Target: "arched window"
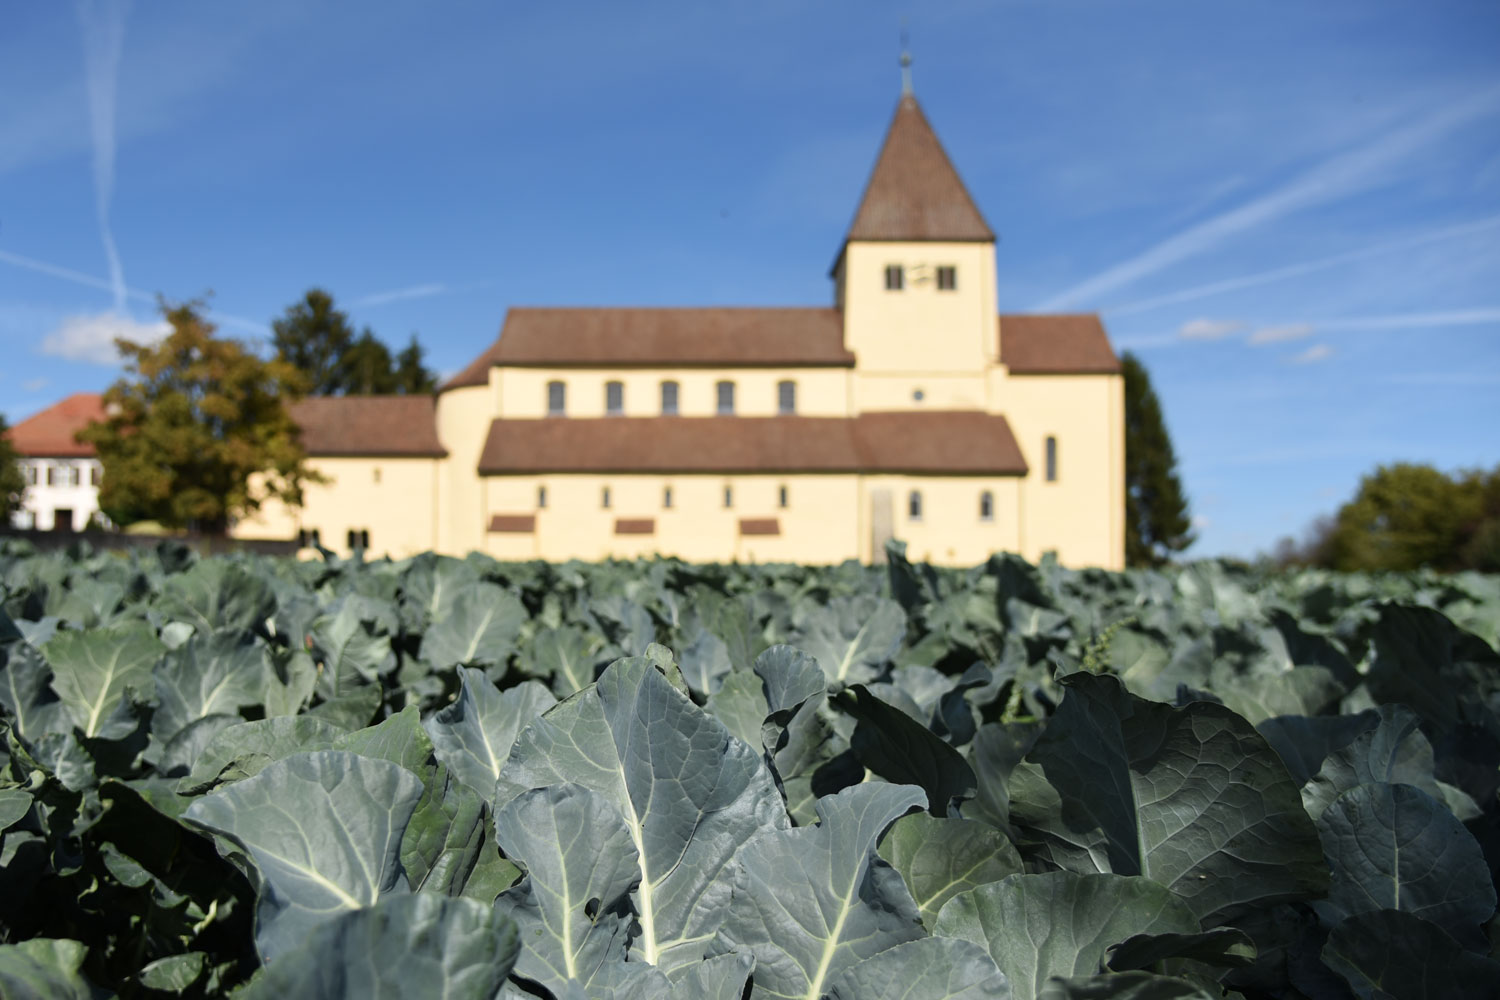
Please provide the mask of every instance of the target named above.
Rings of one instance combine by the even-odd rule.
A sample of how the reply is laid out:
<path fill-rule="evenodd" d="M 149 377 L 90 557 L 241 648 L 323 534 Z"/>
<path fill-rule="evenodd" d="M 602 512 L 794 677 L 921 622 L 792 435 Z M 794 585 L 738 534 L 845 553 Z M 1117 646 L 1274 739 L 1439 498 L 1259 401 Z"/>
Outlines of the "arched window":
<path fill-rule="evenodd" d="M 785 415 L 796 414 L 796 385 L 794 381 L 788 380 L 778 382 L 778 413 Z"/>
<path fill-rule="evenodd" d="M 605 407 L 607 415 L 623 415 L 623 383 L 618 381 L 608 381 L 605 388 L 606 392 Z"/>
<path fill-rule="evenodd" d="M 981 492 L 979 500 L 979 516 L 982 521 L 992 521 L 994 518 L 994 507 L 993 494 L 987 490 Z"/>
<path fill-rule="evenodd" d="M 661 415 L 677 415 L 679 411 L 679 383 L 670 380 L 661 382 Z"/>
<path fill-rule="evenodd" d="M 1057 440 L 1055 436 L 1047 436 L 1045 440 L 1045 478 L 1047 482 L 1054 482 L 1058 480 L 1058 453 Z"/>
<path fill-rule="evenodd" d="M 547 385 L 548 416 L 565 416 L 566 395 L 564 382 L 560 381 L 550 381 Z"/>
<path fill-rule="evenodd" d="M 909 493 L 908 502 L 908 509 L 909 519 L 913 521 L 920 521 L 923 515 L 922 506 L 922 497 L 919 491 L 914 490 Z"/>
<path fill-rule="evenodd" d="M 717 396 L 717 413 L 721 415 L 732 415 L 735 411 L 735 384 L 731 381 L 719 381 L 716 386 Z"/>

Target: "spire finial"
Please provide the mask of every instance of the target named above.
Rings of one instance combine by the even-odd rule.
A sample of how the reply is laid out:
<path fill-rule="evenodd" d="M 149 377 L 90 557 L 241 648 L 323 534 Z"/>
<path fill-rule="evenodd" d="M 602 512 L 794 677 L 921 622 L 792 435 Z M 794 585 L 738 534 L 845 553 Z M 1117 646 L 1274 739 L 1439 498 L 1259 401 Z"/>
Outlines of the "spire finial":
<path fill-rule="evenodd" d="M 901 48 L 900 63 L 902 75 L 902 97 L 912 96 L 911 63 L 912 59 L 909 51 L 908 36 L 905 19 L 903 17 L 901 33 Z"/>

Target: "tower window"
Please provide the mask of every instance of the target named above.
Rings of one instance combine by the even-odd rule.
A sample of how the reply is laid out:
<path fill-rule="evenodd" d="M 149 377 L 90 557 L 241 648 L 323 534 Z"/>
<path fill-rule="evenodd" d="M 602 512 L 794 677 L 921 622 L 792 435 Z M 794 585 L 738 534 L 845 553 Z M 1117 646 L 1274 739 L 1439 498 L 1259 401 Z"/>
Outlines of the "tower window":
<path fill-rule="evenodd" d="M 623 383 L 616 381 L 606 382 L 605 403 L 606 414 L 617 416 L 623 414 Z"/>
<path fill-rule="evenodd" d="M 548 416 L 565 416 L 566 395 L 564 382 L 559 381 L 551 381 L 547 384 Z"/>
<path fill-rule="evenodd" d="M 607 509 L 611 507 L 611 492 L 609 487 L 606 486 L 601 489 L 601 507 Z"/>
<path fill-rule="evenodd" d="M 780 508 L 787 508 L 789 505 L 789 489 L 785 484 L 779 487 L 778 503 Z"/>
<path fill-rule="evenodd" d="M 1047 482 L 1056 482 L 1058 478 L 1058 457 L 1057 440 L 1055 436 L 1047 436 L 1045 440 L 1045 478 Z"/>
<path fill-rule="evenodd" d="M 796 385 L 794 381 L 785 380 L 778 383 L 778 410 L 780 414 L 788 415 L 796 413 Z"/>
<path fill-rule="evenodd" d="M 984 491 L 980 493 L 979 504 L 979 518 L 983 521 L 992 521 L 994 518 L 994 505 L 993 496 L 990 491 Z"/>
<path fill-rule="evenodd" d="M 673 507 L 673 493 L 670 485 L 663 488 L 663 499 L 662 504 L 663 508 L 669 509 Z"/>
<path fill-rule="evenodd" d="M 732 415 L 735 411 L 735 384 L 731 381 L 719 381 L 717 385 L 717 413 L 721 415 Z"/>
<path fill-rule="evenodd" d="M 545 486 L 538 486 L 536 504 L 537 508 L 542 509 L 547 508 L 547 490 Z"/>
<path fill-rule="evenodd" d="M 922 497 L 920 492 L 914 490 L 909 493 L 908 502 L 908 511 L 909 519 L 913 521 L 918 521 L 922 520 Z"/>
<path fill-rule="evenodd" d="M 903 289 L 904 285 L 904 272 L 901 265 L 887 265 L 885 269 L 885 289 L 889 291 L 898 291 Z"/>
<path fill-rule="evenodd" d="M 937 268 L 937 288 L 941 291 L 956 291 L 956 267 L 952 265 L 942 265 Z"/>
<path fill-rule="evenodd" d="M 677 415 L 679 411 L 678 397 L 679 393 L 679 384 L 675 381 L 662 381 L 661 386 L 661 415 Z"/>

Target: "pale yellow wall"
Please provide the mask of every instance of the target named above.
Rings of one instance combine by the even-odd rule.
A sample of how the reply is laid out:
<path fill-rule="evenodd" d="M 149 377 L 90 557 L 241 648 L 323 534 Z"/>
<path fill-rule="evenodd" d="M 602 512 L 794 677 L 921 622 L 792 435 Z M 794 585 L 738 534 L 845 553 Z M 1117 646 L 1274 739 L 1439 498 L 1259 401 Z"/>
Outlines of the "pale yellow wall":
<path fill-rule="evenodd" d="M 869 523 L 878 492 L 889 491 L 893 517 L 891 522 L 895 539 L 907 542 L 909 558 L 941 565 L 969 566 L 983 561 L 996 551 L 1020 552 L 1020 477 L 957 477 L 884 475 L 862 477 L 860 503 L 862 526 L 859 559 L 867 562 L 875 560 Z M 994 500 L 992 520 L 980 518 L 980 494 L 989 490 Z M 909 496 L 914 490 L 921 494 L 921 519 L 910 518 Z"/>
<path fill-rule="evenodd" d="M 773 416 L 779 412 L 778 382 L 791 379 L 796 385 L 796 412 L 808 416 L 846 416 L 849 412 L 849 370 L 840 368 L 784 369 L 737 368 L 708 369 L 625 369 L 535 368 L 496 368 L 492 380 L 496 385 L 497 416 L 526 420 L 548 416 L 547 384 L 555 380 L 565 383 L 567 416 L 585 418 L 605 416 L 606 383 L 619 380 L 623 385 L 624 416 L 633 417 L 660 416 L 661 382 L 671 380 L 679 382 L 679 416 L 711 416 L 717 413 L 717 382 L 726 380 L 735 383 L 735 413 L 744 416 Z"/>
<path fill-rule="evenodd" d="M 458 555 L 483 547 L 486 521 L 477 469 L 481 452 L 496 410 L 497 372 L 492 368 L 488 385 L 459 388 L 442 393 L 437 399 L 436 414 L 438 436 L 449 455 L 440 463 L 436 520 L 436 547 L 442 552 Z"/>
<path fill-rule="evenodd" d="M 299 530 L 318 530 L 322 545 L 339 553 L 349 552 L 347 531 L 363 529 L 369 533 L 369 557 L 402 558 L 438 547 L 435 524 L 439 462 L 431 458 L 372 458 L 316 457 L 308 459 L 308 468 L 328 478 L 328 483 L 306 487 L 303 508 L 294 511 L 275 501 L 235 526 L 232 535 L 242 538 L 294 539 Z"/>
<path fill-rule="evenodd" d="M 998 319 L 994 243 L 899 242 L 849 242 L 842 263 L 841 295 L 845 312 L 846 346 L 858 356 L 858 373 L 947 374 L 976 375 L 995 360 L 998 347 Z M 936 266 L 952 264 L 957 268 L 957 290 L 937 291 Z M 885 267 L 900 263 L 907 270 L 904 290 L 885 290 Z M 928 281 L 917 281 L 918 269 L 924 267 Z M 913 405 L 908 394 L 904 407 Z"/>
<path fill-rule="evenodd" d="M 790 561 L 813 564 L 836 563 L 859 554 L 859 478 L 853 475 L 795 476 L 737 475 L 550 475 L 486 477 L 484 487 L 487 514 L 536 514 L 536 538 L 513 533 L 489 533 L 484 550 L 499 558 L 596 559 L 661 553 L 695 561 Z M 740 518 L 779 518 L 780 536 L 739 536 Z M 616 518 L 655 518 L 654 535 L 615 535 Z M 547 507 L 537 509 L 537 487 L 547 487 Z M 672 486 L 673 508 L 663 508 L 663 489 Z M 600 506 L 603 487 L 611 489 L 611 508 Z M 725 485 L 733 488 L 732 507 L 722 505 Z M 779 507 L 779 487 L 788 487 L 788 507 Z"/>
<path fill-rule="evenodd" d="M 893 373 L 855 374 L 852 387 L 854 413 L 878 411 L 921 409 L 952 410 L 987 410 L 988 383 L 982 372 L 966 375 Z M 923 395 L 921 400 L 915 399 L 918 391 Z"/>
<path fill-rule="evenodd" d="M 1034 561 L 1047 551 L 1055 551 L 1064 565 L 1124 568 L 1124 464 L 1123 379 L 1118 375 L 1009 376 L 997 371 L 992 378 L 993 399 L 1010 424 L 1030 468 L 1022 491 L 1021 554 Z M 1050 434 L 1058 439 L 1058 481 L 1045 482 L 1045 438 Z"/>

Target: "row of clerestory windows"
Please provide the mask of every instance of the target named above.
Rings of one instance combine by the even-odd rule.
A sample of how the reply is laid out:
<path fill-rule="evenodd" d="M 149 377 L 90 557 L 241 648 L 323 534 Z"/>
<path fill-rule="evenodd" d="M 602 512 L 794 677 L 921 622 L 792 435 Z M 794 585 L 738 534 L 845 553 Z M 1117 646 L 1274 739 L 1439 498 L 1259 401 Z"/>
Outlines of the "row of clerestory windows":
<path fill-rule="evenodd" d="M 602 486 L 600 492 L 600 506 L 604 509 L 611 509 L 613 505 L 613 495 L 610 486 Z M 784 509 L 790 507 L 790 494 L 789 487 L 783 484 L 778 487 L 778 507 Z M 674 508 L 674 494 L 671 485 L 663 486 L 662 497 L 662 506 L 665 510 Z M 538 486 L 536 496 L 536 508 L 545 509 L 548 505 L 548 492 L 546 486 Z M 734 504 L 733 487 L 727 484 L 723 487 L 722 504 L 724 508 L 732 508 Z"/>
<path fill-rule="evenodd" d="M 547 383 L 547 416 L 557 417 L 566 416 L 566 384 L 559 379 Z M 716 383 L 716 413 L 720 415 L 733 415 L 736 411 L 736 387 L 734 381 L 722 380 Z M 780 415 L 794 415 L 797 411 L 796 383 L 791 380 L 782 380 L 777 383 L 777 408 Z M 679 415 L 679 382 L 668 380 L 660 383 L 660 411 L 663 416 Z M 609 416 L 624 415 L 624 383 L 616 380 L 605 383 L 605 413 Z"/>

